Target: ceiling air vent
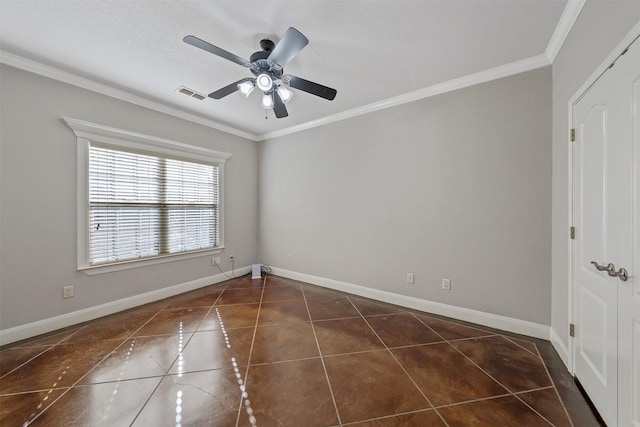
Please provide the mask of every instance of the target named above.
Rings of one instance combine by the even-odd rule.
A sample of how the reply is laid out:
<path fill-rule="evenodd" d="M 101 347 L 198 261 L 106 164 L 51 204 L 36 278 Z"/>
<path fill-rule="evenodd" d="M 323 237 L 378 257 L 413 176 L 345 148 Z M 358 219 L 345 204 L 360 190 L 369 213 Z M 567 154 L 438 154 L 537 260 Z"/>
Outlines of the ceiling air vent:
<path fill-rule="evenodd" d="M 202 100 L 206 99 L 206 96 L 193 90 L 183 86 L 178 86 L 177 91 L 183 94 L 201 101 Z"/>

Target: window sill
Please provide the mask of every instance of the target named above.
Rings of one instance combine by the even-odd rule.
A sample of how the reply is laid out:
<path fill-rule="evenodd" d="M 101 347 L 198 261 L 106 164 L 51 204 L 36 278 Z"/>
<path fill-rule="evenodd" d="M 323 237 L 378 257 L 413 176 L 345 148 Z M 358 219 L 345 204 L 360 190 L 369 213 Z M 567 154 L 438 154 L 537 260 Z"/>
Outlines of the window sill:
<path fill-rule="evenodd" d="M 193 251 L 186 253 L 170 254 L 139 260 L 132 260 L 94 266 L 79 266 L 78 270 L 90 276 L 136 268 L 160 264 L 194 258 L 217 254 L 221 253 L 225 246 L 221 246 L 214 249 L 209 249 L 197 251 Z"/>

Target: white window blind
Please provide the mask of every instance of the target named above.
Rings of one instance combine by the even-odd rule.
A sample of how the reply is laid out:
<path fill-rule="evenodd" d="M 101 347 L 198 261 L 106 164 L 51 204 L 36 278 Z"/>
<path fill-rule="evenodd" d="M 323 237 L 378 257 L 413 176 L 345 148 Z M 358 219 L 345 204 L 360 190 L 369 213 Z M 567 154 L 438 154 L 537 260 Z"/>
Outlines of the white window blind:
<path fill-rule="evenodd" d="M 220 245 L 219 214 L 219 168 L 217 164 L 191 161 L 104 145 L 91 142 L 89 149 L 89 219 L 88 223 L 89 251 L 89 265 L 98 265 L 192 251 L 215 248 Z"/>

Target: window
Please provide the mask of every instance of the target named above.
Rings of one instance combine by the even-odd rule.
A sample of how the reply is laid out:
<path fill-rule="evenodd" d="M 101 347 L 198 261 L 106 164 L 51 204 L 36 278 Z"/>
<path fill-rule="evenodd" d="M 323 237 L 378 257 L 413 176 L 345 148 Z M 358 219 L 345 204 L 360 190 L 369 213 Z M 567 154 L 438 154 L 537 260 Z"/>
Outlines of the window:
<path fill-rule="evenodd" d="M 78 268 L 90 273 L 117 270 L 151 263 L 164 262 L 170 259 L 198 256 L 223 249 L 222 206 L 222 182 L 224 162 L 230 155 L 179 143 L 113 129 L 65 118 L 65 122 L 73 129 L 78 139 Z"/>
<path fill-rule="evenodd" d="M 90 142 L 89 155 L 89 265 L 95 265 L 189 251 L 215 248 L 219 246 L 218 212 L 218 165 L 197 163 L 122 150 Z"/>

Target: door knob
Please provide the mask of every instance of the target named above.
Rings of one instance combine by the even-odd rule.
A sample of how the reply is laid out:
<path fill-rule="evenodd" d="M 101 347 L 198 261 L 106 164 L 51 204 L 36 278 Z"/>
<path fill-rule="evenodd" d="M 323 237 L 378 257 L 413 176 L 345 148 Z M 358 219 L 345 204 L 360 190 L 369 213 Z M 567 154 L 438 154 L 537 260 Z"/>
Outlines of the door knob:
<path fill-rule="evenodd" d="M 591 265 L 592 263 L 598 271 L 607 271 L 608 275 L 612 277 L 617 277 L 623 281 L 628 281 L 628 273 L 625 268 L 621 268 L 616 272 L 614 264 L 610 263 L 606 266 L 600 265 L 595 261 L 591 261 Z"/>
<path fill-rule="evenodd" d="M 611 276 L 611 272 L 614 272 L 615 274 L 615 266 L 611 263 L 610 263 L 606 266 L 600 265 L 595 261 L 591 261 L 591 265 L 592 263 L 598 271 L 607 271 Z"/>
<path fill-rule="evenodd" d="M 619 279 L 623 281 L 627 281 L 628 279 L 628 274 L 626 269 L 624 268 L 620 268 L 615 274 Z"/>

